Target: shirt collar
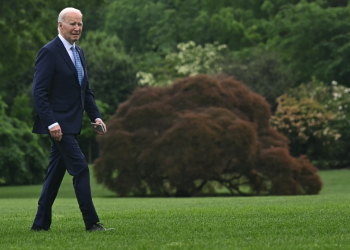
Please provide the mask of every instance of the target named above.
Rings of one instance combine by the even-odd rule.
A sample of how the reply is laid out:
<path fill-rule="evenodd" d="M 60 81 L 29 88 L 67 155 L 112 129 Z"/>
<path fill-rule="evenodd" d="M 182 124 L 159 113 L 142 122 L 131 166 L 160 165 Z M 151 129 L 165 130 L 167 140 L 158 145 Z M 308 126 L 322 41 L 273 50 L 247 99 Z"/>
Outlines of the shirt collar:
<path fill-rule="evenodd" d="M 65 38 L 62 38 L 64 37 L 60 35 L 62 34 L 58 34 L 58 36 L 62 42 L 67 51 L 68 51 L 72 48 L 70 47 L 74 47 L 75 49 L 75 44 L 74 42 L 72 46 Z"/>

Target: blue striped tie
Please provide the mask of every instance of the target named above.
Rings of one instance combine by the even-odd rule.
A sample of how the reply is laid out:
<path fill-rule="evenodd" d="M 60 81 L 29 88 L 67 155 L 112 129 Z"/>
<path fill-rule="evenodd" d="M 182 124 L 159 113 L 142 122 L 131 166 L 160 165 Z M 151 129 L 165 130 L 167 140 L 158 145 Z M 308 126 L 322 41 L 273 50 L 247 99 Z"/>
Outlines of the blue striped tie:
<path fill-rule="evenodd" d="M 82 66 L 79 55 L 74 46 L 72 46 L 71 49 L 73 53 L 75 60 L 75 65 L 78 75 L 79 84 L 81 85 L 83 76 L 82 75 Z"/>

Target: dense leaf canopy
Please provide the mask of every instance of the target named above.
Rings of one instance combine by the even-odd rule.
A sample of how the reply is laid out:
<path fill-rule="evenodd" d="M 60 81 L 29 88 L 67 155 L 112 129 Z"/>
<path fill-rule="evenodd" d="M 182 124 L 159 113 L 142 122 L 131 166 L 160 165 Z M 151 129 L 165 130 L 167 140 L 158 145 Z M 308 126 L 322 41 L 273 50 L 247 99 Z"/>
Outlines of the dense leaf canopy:
<path fill-rule="evenodd" d="M 241 83 L 225 76 L 215 77 L 200 75 L 180 80 L 166 88 L 149 87 L 137 89 L 126 102 L 121 105 L 116 113 L 108 121 L 109 136 L 99 137 L 100 147 L 100 157 L 95 161 L 94 169 L 97 180 L 122 196 L 128 195 L 187 196 L 214 194 L 223 186 L 233 195 L 262 195 L 271 194 L 278 195 L 317 194 L 323 185 L 316 174 L 317 170 L 305 157 L 293 158 L 288 153 L 288 139 L 269 127 L 270 112 L 269 107 L 264 98 L 252 92 Z"/>
<path fill-rule="evenodd" d="M 38 136 L 31 133 L 31 130 L 26 123 L 22 122 L 16 118 L 12 118 L 7 116 L 4 111 L 4 107 L 5 105 L 0 98 L 0 185 L 38 184 L 42 182 L 45 177 L 45 172 L 47 164 L 47 157 L 41 148 Z"/>

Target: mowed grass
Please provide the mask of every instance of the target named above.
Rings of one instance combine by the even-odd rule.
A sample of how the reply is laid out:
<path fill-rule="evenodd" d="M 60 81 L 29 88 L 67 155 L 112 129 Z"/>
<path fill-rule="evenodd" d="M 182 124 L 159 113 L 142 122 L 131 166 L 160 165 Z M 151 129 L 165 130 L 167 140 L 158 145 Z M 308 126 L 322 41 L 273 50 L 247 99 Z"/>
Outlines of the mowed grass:
<path fill-rule="evenodd" d="M 41 186 L 29 186 L 0 188 L 0 249 L 350 249 L 350 170 L 344 170 L 340 171 L 325 171 L 319 172 L 324 182 L 324 188 L 320 195 L 310 196 L 247 197 L 189 198 L 111 198 L 112 193 L 100 186 L 92 183 L 92 187 L 95 206 L 102 222 L 108 227 L 115 227 L 115 231 L 92 233 L 86 233 L 71 182 L 71 177 L 66 175 L 59 194 L 53 208 L 53 222 L 50 232 L 29 232 L 35 214 L 38 198 L 40 194 Z"/>

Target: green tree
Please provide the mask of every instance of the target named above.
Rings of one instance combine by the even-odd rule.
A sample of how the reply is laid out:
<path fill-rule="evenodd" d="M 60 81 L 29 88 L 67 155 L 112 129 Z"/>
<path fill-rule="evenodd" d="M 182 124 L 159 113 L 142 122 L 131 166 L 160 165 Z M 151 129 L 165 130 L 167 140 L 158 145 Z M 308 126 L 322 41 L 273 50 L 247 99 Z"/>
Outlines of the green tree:
<path fill-rule="evenodd" d="M 253 91 L 265 97 L 274 111 L 277 106 L 276 98 L 282 95 L 288 89 L 296 86 L 297 75 L 293 72 L 288 67 L 284 62 L 280 53 L 266 49 L 262 46 L 251 49 L 242 50 L 232 55 L 231 63 L 225 63 L 223 73 L 234 76 L 238 80 L 243 82 Z"/>
<path fill-rule="evenodd" d="M 350 31 L 350 8 L 337 7 L 333 8 L 324 8 L 319 4 L 302 1 L 295 5 L 290 5 L 282 9 L 271 22 L 266 22 L 265 30 L 267 31 L 269 39 L 267 44 L 271 49 L 275 49 L 279 51 L 289 66 L 299 77 L 299 82 L 306 82 L 310 80 L 311 76 L 315 76 L 319 79 L 329 82 L 336 80 L 343 84 L 350 86 L 350 70 L 347 65 L 350 54 L 350 43 L 349 39 Z"/>
<path fill-rule="evenodd" d="M 127 51 L 132 51 L 143 52 L 155 49 L 156 44 L 153 43 L 153 38 L 149 35 L 149 31 L 157 22 L 161 22 L 162 18 L 164 15 L 165 7 L 163 3 L 150 0 L 119 0 L 117 1 L 111 1 L 106 10 L 106 21 L 105 28 L 108 33 L 112 32 L 118 35 L 122 41 Z"/>
<path fill-rule="evenodd" d="M 202 2 L 198 0 L 178 1 L 160 1 L 150 0 L 146 1 L 136 0 L 119 0 L 113 1 L 109 4 L 106 20 L 106 30 L 109 32 L 116 32 L 123 42 L 127 51 L 131 52 L 143 53 L 151 51 L 157 51 L 165 55 L 174 50 L 179 43 L 193 41 L 198 44 L 212 43 L 216 41 L 220 43 L 227 44 L 231 49 L 236 50 L 246 46 L 251 46 L 259 42 L 261 38 L 257 32 L 255 23 L 249 21 L 254 19 L 252 12 L 234 8 L 223 4 L 214 14 L 203 8 Z"/>
<path fill-rule="evenodd" d="M 0 32 L 5 39 L 1 39 L 0 54 L 0 75 L 7 75 L 9 78 L 16 74 L 20 73 L 28 67 L 28 65 L 33 65 L 33 58 L 35 58 L 36 53 L 35 49 L 46 41 L 46 36 L 48 33 L 47 28 L 42 25 L 39 20 L 47 25 L 50 24 L 50 20 L 48 20 L 48 16 L 41 12 L 46 5 L 45 1 L 39 0 L 30 0 L 28 1 L 14 0 L 3 4 L 0 9 Z"/>
<path fill-rule="evenodd" d="M 51 24 L 55 27 L 55 21 L 49 19 L 48 12 L 43 11 L 47 5 L 46 1 L 38 0 L 31 0 L 27 1 L 15 0 L 1 4 L 0 13 L 0 32 L 3 39 L 0 40 L 0 93 L 6 102 L 11 106 L 16 95 L 20 93 L 22 89 L 29 85 L 33 76 L 33 69 L 35 57 L 38 50 L 47 41 L 47 37 L 50 32 L 46 27 Z"/>
<path fill-rule="evenodd" d="M 94 93 L 96 98 L 109 105 L 111 112 L 112 112 L 117 108 L 119 103 L 126 100 L 136 86 L 136 73 L 133 67 L 132 60 L 125 52 L 122 43 L 119 38 L 115 35 L 108 34 L 104 32 L 95 31 L 93 32 L 88 32 L 85 39 L 79 44 L 83 49 L 86 48 L 84 51 L 87 63 L 89 75 L 89 80 L 90 86 Z"/>
<path fill-rule="evenodd" d="M 0 93 L 5 101 L 11 109 L 15 97 L 22 94 L 31 85 L 33 77 L 34 69 L 33 69 L 37 52 L 43 46 L 57 35 L 57 18 L 59 13 L 64 7 L 73 6 L 82 10 L 87 29 L 92 25 L 90 29 L 97 28 L 95 24 L 103 21 L 101 20 L 100 7 L 107 1 L 91 0 L 76 0 L 72 1 L 64 0 L 50 0 L 46 1 L 42 0 L 15 0 L 11 1 L 5 1 L 1 3 L 0 14 L 0 32 L 2 39 L 0 39 Z M 83 38 L 85 33 L 83 31 Z"/>

